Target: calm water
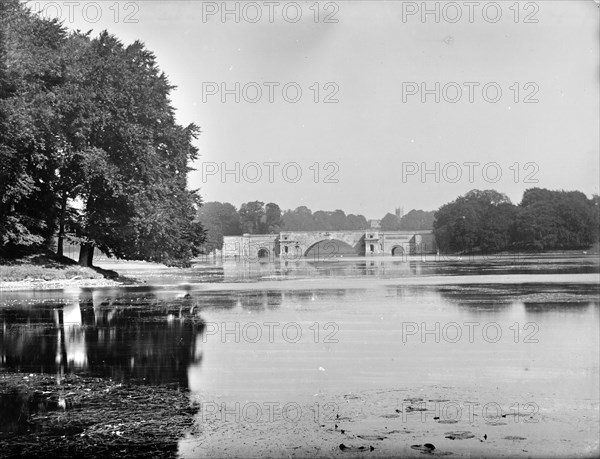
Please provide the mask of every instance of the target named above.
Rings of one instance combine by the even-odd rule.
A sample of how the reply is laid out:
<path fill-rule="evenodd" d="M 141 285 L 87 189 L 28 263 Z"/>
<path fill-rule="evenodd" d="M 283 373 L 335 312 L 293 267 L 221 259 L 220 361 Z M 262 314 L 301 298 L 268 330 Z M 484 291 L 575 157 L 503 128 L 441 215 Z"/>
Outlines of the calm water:
<path fill-rule="evenodd" d="M 188 270 L 163 270 L 138 264 L 108 266 L 126 275 L 147 281 L 143 286 L 65 291 L 3 293 L 0 297 L 0 367 L 8 371 L 58 373 L 71 372 L 150 384 L 177 383 L 202 400 L 307 401 L 316 394 L 353 392 L 398 387 L 437 385 L 488 390 L 499 387 L 505 394 L 528 394 L 535 399 L 553 398 L 574 403 L 597 402 L 599 389 L 599 266 L 597 257 L 557 255 L 525 259 L 510 257 L 444 260 L 345 259 L 316 262 L 242 264 L 233 262 L 202 264 Z"/>

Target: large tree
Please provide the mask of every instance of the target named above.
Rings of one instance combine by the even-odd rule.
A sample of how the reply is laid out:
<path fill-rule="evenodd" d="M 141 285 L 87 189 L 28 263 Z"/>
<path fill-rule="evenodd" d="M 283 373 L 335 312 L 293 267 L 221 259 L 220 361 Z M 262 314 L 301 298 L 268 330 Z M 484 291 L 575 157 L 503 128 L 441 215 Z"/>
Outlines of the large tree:
<path fill-rule="evenodd" d="M 431 211 L 416 210 L 414 209 L 410 211 L 400 219 L 399 230 L 429 230 L 433 229 L 433 225 L 435 212 Z"/>
<path fill-rule="evenodd" d="M 336 229 L 333 224 L 331 220 L 331 212 L 323 211 L 320 210 L 313 213 L 312 217 L 314 224 L 315 229 L 329 231 Z"/>
<path fill-rule="evenodd" d="M 347 214 L 347 219 L 348 225 L 350 230 L 366 230 L 369 228 L 369 224 L 365 217 L 362 215 Z"/>
<path fill-rule="evenodd" d="M 258 201 L 253 201 L 242 204 L 239 211 L 241 227 L 244 233 L 256 234 L 260 234 L 265 227 L 266 223 L 266 218 L 264 202 Z"/>
<path fill-rule="evenodd" d="M 598 241 L 599 230 L 598 205 L 598 196 L 588 199 L 583 193 L 576 191 L 555 191 L 537 188 L 526 190 L 517 211 L 514 232 L 514 236 L 519 246 L 527 248 L 541 250 L 586 248 Z"/>
<path fill-rule="evenodd" d="M 203 239 L 201 227 L 195 218 L 200 202 L 196 193 L 187 189 L 188 163 L 197 158 L 197 150 L 191 143 L 198 133 L 196 125 L 182 127 L 175 122 L 174 111 L 170 104 L 169 95 L 173 87 L 157 66 L 154 55 L 137 42 L 125 47 L 114 37 L 105 32 L 90 43 L 89 73 L 86 80 L 89 91 L 93 94 L 92 104 L 95 109 L 91 117 L 94 122 L 88 137 L 88 144 L 102 151 L 101 159 L 94 162 L 81 195 L 83 199 L 85 217 L 80 222 L 79 232 L 84 241 L 84 248 L 96 243 L 103 251 L 125 258 L 144 259 L 171 264 L 179 264 L 198 254 L 199 246 Z"/>
<path fill-rule="evenodd" d="M 270 234 L 278 233 L 281 231 L 282 223 L 282 213 L 280 207 L 276 204 L 271 202 L 266 204 L 265 209 L 265 225 L 263 229 L 265 233 Z"/>
<path fill-rule="evenodd" d="M 56 140 L 49 121 L 55 117 L 56 92 L 63 81 L 60 53 L 67 39 L 67 34 L 57 21 L 42 20 L 34 16 L 17 0 L 0 1 L 0 247 L 7 249 L 23 246 L 41 244 L 53 234 L 54 198 L 52 191 L 54 172 L 51 156 Z"/>
<path fill-rule="evenodd" d="M 473 190 L 453 201 L 443 206 L 435 213 L 434 232 L 437 244 L 443 252 L 492 252 L 508 249 L 511 241 L 511 227 L 514 217 L 515 208 L 506 195 L 493 190 Z"/>
<path fill-rule="evenodd" d="M 434 232 L 438 246 L 444 251 L 459 252 L 494 252 L 507 249 L 546 250 L 587 248 L 598 242 L 600 235 L 598 207 L 598 197 L 594 196 L 590 200 L 583 193 L 576 191 L 556 191 L 537 188 L 525 190 L 521 203 L 517 206 L 512 205 L 506 196 L 493 190 L 480 191 L 474 190 L 441 207 L 435 214 Z"/>
<path fill-rule="evenodd" d="M 400 218 L 396 215 L 388 213 L 380 220 L 380 226 L 381 230 L 386 231 L 395 231 L 400 230 Z"/>
<path fill-rule="evenodd" d="M 305 206 L 300 206 L 293 210 L 288 210 L 284 212 L 282 219 L 285 230 L 290 231 L 311 231 L 316 229 L 312 211 Z"/>
<path fill-rule="evenodd" d="M 198 156 L 192 142 L 199 132 L 195 125 L 183 127 L 176 123 L 168 95 L 173 88 L 156 64 L 154 55 L 138 42 L 125 46 L 106 31 L 94 40 L 79 32 L 70 34 L 55 21 L 42 20 L 17 2 L 11 0 L 12 9 L 2 9 L 0 95 L 2 132 L 0 138 L 2 213 L 0 232 L 4 246 L 37 243 L 58 231 L 60 254 L 63 239 L 67 233 L 82 243 L 79 263 L 91 266 L 94 247 L 121 258 L 148 260 L 172 264 L 184 264 L 197 253 L 203 238 L 202 226 L 194 219 L 201 201 L 196 193 L 187 189 L 188 164 Z"/>
<path fill-rule="evenodd" d="M 206 229 L 206 253 L 210 252 L 215 249 L 221 249 L 223 244 L 223 237 L 226 236 L 242 235 L 240 217 L 235 207 L 231 203 L 211 202 L 207 202 L 199 209 L 198 219 Z"/>

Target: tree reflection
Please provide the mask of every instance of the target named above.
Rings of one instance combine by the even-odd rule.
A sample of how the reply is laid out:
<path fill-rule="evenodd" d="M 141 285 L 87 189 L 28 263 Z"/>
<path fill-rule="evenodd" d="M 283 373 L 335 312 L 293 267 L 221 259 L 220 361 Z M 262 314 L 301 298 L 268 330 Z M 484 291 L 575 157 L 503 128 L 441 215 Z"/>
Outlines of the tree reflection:
<path fill-rule="evenodd" d="M 84 296 L 63 304 L 53 304 L 45 303 L 4 308 L 0 313 L 1 328 L 0 333 L 0 354 L 2 368 L 12 371 L 38 373 L 63 373 L 73 372 L 122 380 L 133 380 L 148 384 L 175 383 L 184 389 L 189 387 L 187 372 L 189 365 L 200 363 L 201 357 L 196 351 L 205 324 L 194 309 L 194 303 L 189 298 L 157 304 L 150 294 L 142 298 L 112 297 L 100 303 Z"/>

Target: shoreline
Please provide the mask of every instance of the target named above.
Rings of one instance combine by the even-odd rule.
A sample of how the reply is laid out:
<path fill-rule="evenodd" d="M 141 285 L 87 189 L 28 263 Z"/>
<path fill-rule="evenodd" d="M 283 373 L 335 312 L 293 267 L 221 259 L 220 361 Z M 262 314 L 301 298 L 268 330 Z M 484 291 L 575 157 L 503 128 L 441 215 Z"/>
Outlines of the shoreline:
<path fill-rule="evenodd" d="M 375 286 L 386 286 L 390 287 L 405 286 L 462 285 L 480 285 L 493 284 L 504 285 L 545 283 L 568 284 L 584 284 L 597 285 L 600 281 L 600 274 L 531 274 L 525 283 L 521 274 L 462 276 L 428 276 L 406 277 L 373 280 L 369 279 L 347 279 L 335 278 L 335 285 L 330 284 L 333 278 L 319 279 L 302 279 L 268 280 L 256 282 L 215 282 L 184 283 L 190 293 L 196 290 L 209 291 L 217 291 L 232 290 L 239 291 L 264 289 L 271 290 L 287 289 L 292 290 L 315 289 L 323 290 L 339 288 L 341 284 L 344 288 L 369 288 Z M 121 282 L 109 279 L 70 279 L 48 280 L 37 279 L 24 281 L 4 282 L 0 283 L 0 293 L 23 291 L 46 291 L 85 288 L 123 287 L 141 285 L 146 285 L 144 281 L 126 282 Z M 182 288 L 182 283 L 159 285 L 163 288 Z M 494 282 L 486 278 L 497 277 Z"/>
<path fill-rule="evenodd" d="M 131 280 L 120 276 L 117 272 L 105 269 L 98 266 L 85 267 L 78 264 L 75 260 L 48 252 L 37 252 L 28 254 L 15 258 L 0 258 L 0 292 L 52 290 L 61 290 L 66 288 L 103 287 L 118 286 Z"/>
<path fill-rule="evenodd" d="M 63 290 L 67 288 L 87 288 L 110 287 L 116 287 L 126 285 L 122 282 L 118 282 L 110 279 L 103 278 L 101 279 L 63 279 L 49 280 L 37 279 L 18 281 L 0 282 L 0 292 L 31 291 L 40 291 Z"/>
<path fill-rule="evenodd" d="M 427 276 L 403 277 L 373 280 L 356 278 L 348 279 L 340 278 L 308 279 L 302 278 L 294 279 L 266 280 L 254 282 L 203 282 L 193 283 L 187 282 L 174 284 L 170 283 L 159 285 L 163 289 L 181 289 L 183 285 L 189 293 L 195 291 L 219 291 L 232 290 L 236 291 L 257 290 L 279 290 L 284 289 L 293 290 L 316 289 L 320 290 L 335 289 L 340 287 L 362 289 L 377 286 L 397 287 L 401 286 L 474 285 L 482 286 L 490 284 L 504 285 L 545 283 L 562 284 L 581 284 L 598 285 L 600 281 L 600 273 L 587 273 L 585 274 L 529 274 L 527 281 L 523 281 L 523 275 L 518 274 L 463 276 Z M 71 279 L 45 280 L 39 279 L 22 281 L 0 282 L 0 293 L 35 291 L 46 291 L 85 288 L 97 288 L 120 287 L 147 285 L 143 280 L 122 282 L 106 279 Z M 490 281 L 490 277 L 495 277 L 494 281 Z"/>
<path fill-rule="evenodd" d="M 160 282 L 161 288 L 180 288 L 182 283 L 167 280 L 173 274 L 177 275 L 179 268 L 171 268 L 158 264 L 146 262 L 111 260 L 100 266 L 85 268 L 81 267 L 73 260 L 63 258 L 59 260 L 51 255 L 42 255 L 39 260 L 5 264 L 0 264 L 0 293 L 22 291 L 46 291 L 85 288 L 105 288 L 147 284 L 147 277 L 154 273 L 161 277 L 167 282 Z M 255 279 L 250 282 L 246 279 L 232 282 L 225 279 L 221 282 L 208 281 L 202 282 L 183 282 L 188 288 L 219 291 L 227 289 L 236 290 L 257 289 L 278 289 L 282 288 L 301 289 L 309 288 L 326 289 L 333 278 L 337 285 L 342 283 L 349 288 L 365 288 L 365 285 L 446 285 L 485 284 L 490 282 L 490 275 L 495 277 L 494 283 L 502 284 L 547 282 L 556 283 L 573 283 L 596 284 L 600 283 L 600 273 L 571 273 L 567 274 L 549 273 L 540 274 L 532 270 L 525 281 L 522 273 L 455 275 L 434 274 L 372 279 L 362 278 L 341 278 L 333 277 L 319 278 L 293 277 L 273 275 Z M 544 256 L 582 256 L 578 253 L 563 253 L 547 252 Z M 337 262 L 352 261 L 347 257 L 323 262 Z M 366 261 L 382 261 L 384 258 L 360 258 Z M 594 254 L 586 254 L 583 258 L 597 259 Z M 236 261 L 223 259 L 222 264 Z M 431 261 L 415 260 L 429 265 Z M 195 267 L 203 266 L 203 263 L 196 263 Z M 496 260 L 488 260 L 492 263 Z"/>

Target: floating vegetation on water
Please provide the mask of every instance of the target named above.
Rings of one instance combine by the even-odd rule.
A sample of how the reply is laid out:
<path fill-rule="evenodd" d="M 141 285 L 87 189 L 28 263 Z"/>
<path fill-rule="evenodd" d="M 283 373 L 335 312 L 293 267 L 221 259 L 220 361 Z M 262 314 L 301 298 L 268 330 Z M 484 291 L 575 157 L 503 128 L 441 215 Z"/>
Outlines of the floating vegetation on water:
<path fill-rule="evenodd" d="M 453 440 L 460 440 L 474 438 L 476 436 L 469 431 L 453 431 L 451 432 L 447 432 L 444 434 L 446 439 L 447 438 Z"/>
<path fill-rule="evenodd" d="M 177 385 L 148 385 L 124 384 L 107 379 L 71 375 L 60 377 L 42 374 L 0 373 L 0 449 L 5 457 L 37 454 L 41 451 L 50 456 L 123 457 L 171 457 L 177 454 L 177 442 L 192 425 L 198 406 L 190 402 L 188 391 L 180 389 Z"/>
<path fill-rule="evenodd" d="M 461 285 L 447 285 L 439 288 L 441 294 L 446 300 L 465 305 L 484 305 L 489 304 L 493 305 L 504 304 L 509 305 L 517 301 L 532 305 L 558 305 L 566 303 L 584 303 L 597 301 L 600 290 L 598 284 L 581 284 L 577 283 L 551 284 L 544 284 L 542 289 L 539 284 L 484 284 L 471 286 Z"/>

